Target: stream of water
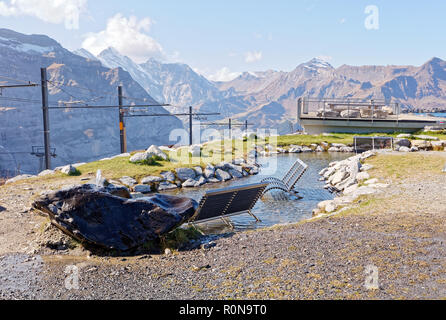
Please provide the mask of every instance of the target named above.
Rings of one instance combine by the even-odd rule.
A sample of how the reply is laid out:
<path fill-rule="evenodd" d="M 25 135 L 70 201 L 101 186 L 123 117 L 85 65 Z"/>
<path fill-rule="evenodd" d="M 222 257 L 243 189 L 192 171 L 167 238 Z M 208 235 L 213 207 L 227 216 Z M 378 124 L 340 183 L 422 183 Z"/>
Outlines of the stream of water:
<path fill-rule="evenodd" d="M 230 218 L 236 230 L 246 230 L 267 227 L 280 224 L 294 223 L 312 217 L 312 211 L 317 205 L 321 201 L 333 199 L 335 197 L 330 192 L 324 189 L 325 182 L 318 181 L 320 177 L 318 174 L 323 168 L 327 167 L 330 162 L 345 159 L 353 155 L 352 154 L 338 153 L 306 153 L 302 154 L 286 154 L 277 156 L 277 170 L 272 174 L 266 176 L 273 176 L 282 178 L 298 157 L 309 165 L 308 169 L 296 186 L 297 193 L 304 198 L 299 200 L 295 197 L 289 197 L 285 200 L 276 200 L 283 197 L 273 197 L 273 195 L 268 195 L 261 199 L 254 208 L 253 212 L 262 222 L 257 222 L 251 216 L 247 214 Z M 255 183 L 259 182 L 266 177 L 264 173 L 259 175 L 247 177 L 242 179 L 216 184 L 209 184 L 196 189 L 189 189 L 185 188 L 170 192 L 170 194 L 189 197 L 199 201 L 206 191 L 211 190 Z M 208 224 L 199 226 L 207 232 L 212 233 L 218 233 L 228 231 L 226 224 L 219 220 Z M 272 158 L 259 158 L 259 162 L 262 166 L 267 167 Z"/>

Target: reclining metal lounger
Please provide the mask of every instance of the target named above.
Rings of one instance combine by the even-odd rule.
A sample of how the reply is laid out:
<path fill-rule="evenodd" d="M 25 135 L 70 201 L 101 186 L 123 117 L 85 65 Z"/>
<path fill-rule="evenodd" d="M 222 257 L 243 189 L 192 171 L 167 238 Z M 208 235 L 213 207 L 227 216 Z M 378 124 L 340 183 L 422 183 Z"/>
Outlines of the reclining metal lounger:
<path fill-rule="evenodd" d="M 292 192 L 295 186 L 307 169 L 308 165 L 298 158 L 297 160 L 290 169 L 285 175 L 283 179 L 281 180 L 277 178 L 271 177 L 266 178 L 261 181 L 262 183 L 266 183 L 269 185 L 265 189 L 263 195 L 272 190 L 280 190 L 286 192 Z"/>
<path fill-rule="evenodd" d="M 244 186 L 221 189 L 206 192 L 206 193 L 201 200 L 198 208 L 194 215 L 189 221 L 191 224 L 208 222 L 213 220 L 220 219 L 232 227 L 232 225 L 226 218 L 237 215 L 248 213 L 259 222 L 260 221 L 251 211 L 263 193 L 268 184 L 266 183 L 259 183 Z"/>

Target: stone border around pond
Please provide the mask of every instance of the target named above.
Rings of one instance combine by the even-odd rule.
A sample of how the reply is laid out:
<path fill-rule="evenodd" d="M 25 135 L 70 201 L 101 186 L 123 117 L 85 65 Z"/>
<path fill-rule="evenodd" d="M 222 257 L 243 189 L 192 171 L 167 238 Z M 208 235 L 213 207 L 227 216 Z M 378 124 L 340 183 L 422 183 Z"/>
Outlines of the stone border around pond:
<path fill-rule="evenodd" d="M 320 180 L 327 182 L 325 188 L 338 195 L 334 200 L 328 200 L 319 203 L 316 209 L 313 210 L 313 216 L 315 217 L 332 214 L 342 207 L 350 205 L 356 201 L 361 196 L 375 194 L 388 187 L 388 184 L 380 183 L 378 179 L 372 179 L 368 171 L 374 167 L 364 163 L 365 160 L 376 155 L 379 152 L 373 151 L 368 151 L 364 153 L 356 155 L 345 160 L 332 162 L 328 167 L 323 170 L 318 174 L 322 176 Z"/>
<path fill-rule="evenodd" d="M 270 156 L 278 154 L 321 152 L 336 152 L 351 153 L 355 151 L 354 147 L 343 144 L 331 143 L 322 142 L 318 144 L 312 144 L 308 146 L 300 145 L 291 145 L 287 147 L 280 146 L 276 147 L 269 144 L 264 146 L 256 145 L 252 145 L 253 150 L 247 155 L 250 160 L 260 156 Z M 200 179 L 196 180 L 191 176 L 191 180 L 172 179 L 157 177 L 152 177 L 155 179 L 164 179 L 151 183 L 140 183 L 143 185 L 149 185 L 152 187 L 151 192 L 176 189 L 180 187 L 198 187 L 207 183 L 215 183 L 243 177 L 246 173 L 238 168 L 230 168 L 225 166 L 224 172 L 219 172 L 219 177 L 203 177 L 208 180 Z M 436 137 L 423 135 L 399 134 L 395 140 L 395 151 L 403 152 L 432 151 L 446 151 L 446 140 L 440 140 Z M 152 145 L 144 152 L 135 153 L 132 157 L 130 153 L 119 154 L 115 156 L 98 160 L 101 161 L 112 160 L 118 158 L 129 157 L 131 162 L 135 162 L 147 160 L 155 156 L 167 161 L 168 159 L 166 152 L 175 151 L 176 149 L 163 146 L 159 146 Z M 45 170 L 36 175 L 30 175 L 28 174 L 20 175 L 6 181 L 5 184 L 12 183 L 31 178 L 45 176 L 60 172 L 69 175 L 73 175 L 77 173 L 77 168 L 86 163 L 78 163 L 64 166 L 58 167 L 53 170 Z M 178 148 L 189 148 L 189 153 L 193 156 L 199 156 L 204 143 L 203 145 L 183 146 Z M 132 188 L 139 183 L 133 182 L 131 177 L 121 177 L 126 181 L 131 183 L 122 183 Z M 137 189 L 141 191 L 148 192 L 148 187 L 138 186 Z M 238 162 L 230 164 L 240 166 L 240 160 L 234 160 Z M 244 162 L 250 166 L 254 165 L 250 162 Z M 258 168 L 253 171 L 258 173 Z M 247 174 L 252 174 L 249 169 Z M 198 173 L 195 175 L 202 176 L 202 174 Z"/>

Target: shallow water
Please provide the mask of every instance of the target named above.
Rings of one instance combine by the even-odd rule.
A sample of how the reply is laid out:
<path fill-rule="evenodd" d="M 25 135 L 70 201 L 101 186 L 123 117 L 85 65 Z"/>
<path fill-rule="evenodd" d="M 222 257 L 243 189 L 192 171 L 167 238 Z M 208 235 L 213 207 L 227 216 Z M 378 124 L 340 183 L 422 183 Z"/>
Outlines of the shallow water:
<path fill-rule="evenodd" d="M 206 191 L 248 184 L 257 183 L 266 177 L 271 176 L 282 178 L 298 157 L 310 166 L 296 186 L 298 193 L 303 199 L 299 200 L 295 197 L 291 196 L 286 197 L 278 191 L 267 195 L 257 203 L 252 211 L 262 222 L 257 222 L 250 215 L 246 214 L 240 216 L 232 217 L 231 220 L 236 230 L 246 230 L 267 227 L 280 224 L 294 223 L 312 217 L 312 211 L 317 205 L 321 201 L 333 199 L 334 195 L 324 189 L 325 182 L 318 181 L 320 177 L 318 174 L 323 168 L 327 167 L 330 162 L 345 159 L 351 156 L 351 154 L 339 153 L 307 153 L 303 154 L 295 154 L 281 155 L 271 158 L 259 158 L 259 162 L 263 168 L 261 174 L 223 183 L 215 184 L 208 184 L 199 188 L 186 189 L 181 189 L 167 193 L 176 195 L 189 197 L 199 201 Z M 225 223 L 219 220 L 215 222 L 200 225 L 207 233 L 217 233 L 229 231 Z M 274 159 L 277 160 L 277 170 L 271 170 L 267 167 L 275 168 Z M 288 198 L 285 200 L 276 200 L 283 198 Z"/>

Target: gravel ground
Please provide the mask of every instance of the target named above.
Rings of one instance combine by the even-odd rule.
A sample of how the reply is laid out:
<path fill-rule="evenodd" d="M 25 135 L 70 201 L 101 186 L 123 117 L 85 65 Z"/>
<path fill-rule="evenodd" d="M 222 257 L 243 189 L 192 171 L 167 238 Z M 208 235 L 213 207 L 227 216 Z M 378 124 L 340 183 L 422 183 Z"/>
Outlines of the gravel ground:
<path fill-rule="evenodd" d="M 0 187 L 0 205 L 7 209 L 0 213 L 0 298 L 9 299 L 253 299 L 446 299 L 446 175 L 414 167 L 412 175 L 397 178 L 375 175 L 392 186 L 385 191 L 370 198 L 365 198 L 352 209 L 337 215 L 294 225 L 226 235 L 213 239 L 213 247 L 173 253 L 168 255 L 146 255 L 130 257 L 102 257 L 93 255 L 84 249 L 68 250 L 62 246 L 59 251 L 41 247 L 48 239 L 42 240 L 41 230 L 46 219 L 26 211 L 32 194 L 42 188 L 33 186 L 34 190 L 26 190 L 26 184 Z M 365 287 L 367 266 L 376 267 L 378 288 L 370 290 Z M 431 153 L 433 157 L 446 159 L 445 153 Z M 77 272 L 79 276 L 78 289 L 73 277 Z M 20 189 L 21 198 L 10 191 Z"/>

